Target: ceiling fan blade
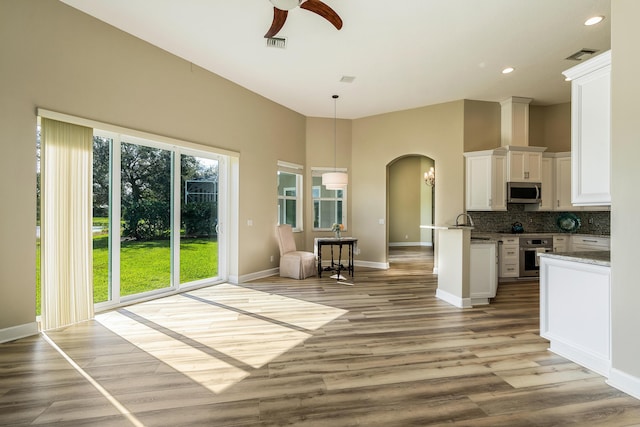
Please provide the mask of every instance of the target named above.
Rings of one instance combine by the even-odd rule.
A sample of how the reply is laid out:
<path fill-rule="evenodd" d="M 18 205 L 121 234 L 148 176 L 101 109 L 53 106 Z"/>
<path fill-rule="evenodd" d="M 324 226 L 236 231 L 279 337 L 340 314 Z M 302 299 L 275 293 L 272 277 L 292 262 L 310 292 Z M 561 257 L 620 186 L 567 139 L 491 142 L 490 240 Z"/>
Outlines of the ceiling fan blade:
<path fill-rule="evenodd" d="M 321 1 L 319 0 L 307 0 L 300 5 L 301 8 L 308 10 L 317 14 L 321 16 L 327 20 L 339 30 L 341 29 L 343 24 L 342 20 L 336 12 L 330 7 Z"/>
<path fill-rule="evenodd" d="M 288 15 L 288 11 L 279 9 L 274 6 L 274 13 L 273 20 L 272 24 L 270 28 L 264 36 L 265 38 L 269 38 L 273 37 L 281 30 L 285 23 Z"/>

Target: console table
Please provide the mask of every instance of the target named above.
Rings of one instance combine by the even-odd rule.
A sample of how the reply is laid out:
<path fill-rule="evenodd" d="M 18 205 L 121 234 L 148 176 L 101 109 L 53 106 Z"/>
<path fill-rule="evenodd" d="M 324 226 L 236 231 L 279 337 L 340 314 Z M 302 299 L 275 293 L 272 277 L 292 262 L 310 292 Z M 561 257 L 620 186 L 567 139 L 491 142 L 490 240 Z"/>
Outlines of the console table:
<path fill-rule="evenodd" d="M 331 238 L 315 238 L 314 244 L 317 255 L 318 276 L 321 277 L 323 269 L 322 264 L 322 246 L 330 246 L 331 250 L 331 265 L 325 268 L 324 271 L 335 271 L 339 281 L 341 271 L 347 271 L 353 279 L 354 275 L 354 264 L 353 259 L 354 251 L 354 247 L 357 243 L 358 238 L 348 237 L 344 237 L 338 238 L 335 237 Z M 348 264 L 346 267 L 341 263 L 343 246 L 346 246 L 348 250 Z M 337 264 L 334 260 L 334 246 L 338 246 L 338 253 Z"/>

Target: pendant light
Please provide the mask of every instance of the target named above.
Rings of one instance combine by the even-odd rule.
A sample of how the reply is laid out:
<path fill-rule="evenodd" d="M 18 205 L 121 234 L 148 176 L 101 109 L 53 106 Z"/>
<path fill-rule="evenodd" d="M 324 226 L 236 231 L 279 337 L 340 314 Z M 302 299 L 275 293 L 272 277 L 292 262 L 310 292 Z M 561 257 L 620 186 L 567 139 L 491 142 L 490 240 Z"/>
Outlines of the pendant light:
<path fill-rule="evenodd" d="M 347 187 L 348 181 L 348 177 L 347 173 L 341 172 L 337 172 L 336 162 L 337 154 L 337 150 L 336 146 L 337 142 L 337 133 L 336 129 L 337 123 L 337 103 L 338 95 L 333 95 L 332 97 L 334 100 L 334 172 L 330 172 L 322 174 L 322 184 L 329 190 L 343 190 Z"/>

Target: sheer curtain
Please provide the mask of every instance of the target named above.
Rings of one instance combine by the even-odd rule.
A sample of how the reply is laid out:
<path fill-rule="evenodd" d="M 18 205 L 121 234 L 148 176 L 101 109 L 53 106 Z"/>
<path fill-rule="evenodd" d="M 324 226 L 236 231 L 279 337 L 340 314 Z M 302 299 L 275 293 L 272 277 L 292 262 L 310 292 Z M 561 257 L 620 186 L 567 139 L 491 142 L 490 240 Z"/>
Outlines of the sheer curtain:
<path fill-rule="evenodd" d="M 41 257 L 42 330 L 47 330 L 93 318 L 92 249 L 92 151 L 93 129 L 49 119 L 42 118 L 41 127 Z"/>

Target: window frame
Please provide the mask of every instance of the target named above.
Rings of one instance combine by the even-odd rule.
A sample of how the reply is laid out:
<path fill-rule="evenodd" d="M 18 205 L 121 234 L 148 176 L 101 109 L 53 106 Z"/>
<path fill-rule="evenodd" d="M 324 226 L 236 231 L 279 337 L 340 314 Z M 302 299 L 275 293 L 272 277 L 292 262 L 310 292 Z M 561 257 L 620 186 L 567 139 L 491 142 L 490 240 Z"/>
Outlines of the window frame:
<path fill-rule="evenodd" d="M 335 196 L 333 197 L 322 197 L 322 185 L 314 187 L 313 178 L 321 178 L 323 173 L 328 172 L 342 172 L 347 173 L 347 168 L 327 168 L 313 167 L 311 171 L 311 194 L 314 223 L 312 230 L 315 231 L 332 231 L 330 227 L 315 227 L 316 203 L 323 201 L 330 201 L 341 202 L 342 210 L 341 218 L 337 219 L 337 213 L 333 213 L 336 217 L 332 223 L 343 224 L 343 231 L 348 230 L 347 219 L 347 208 L 348 186 L 341 190 L 324 190 L 327 191 L 333 191 Z M 338 191 L 342 191 L 342 197 L 337 196 Z M 319 219 L 319 224 L 323 223 Z M 317 193 L 319 197 L 315 197 Z"/>
<path fill-rule="evenodd" d="M 278 204 L 277 202 L 277 224 L 281 225 L 280 201 L 282 200 L 285 207 L 288 201 L 295 201 L 296 210 L 295 214 L 296 220 L 296 226 L 292 228 L 294 232 L 302 232 L 304 229 L 304 225 L 303 221 L 304 217 L 303 212 L 304 201 L 303 192 L 304 187 L 303 184 L 303 166 L 293 163 L 278 160 L 277 165 L 277 176 L 276 187 Z M 280 174 L 283 173 L 295 176 L 295 187 L 287 187 L 287 189 L 295 189 L 295 196 L 290 196 L 285 193 L 281 195 L 279 191 L 280 185 Z"/>

